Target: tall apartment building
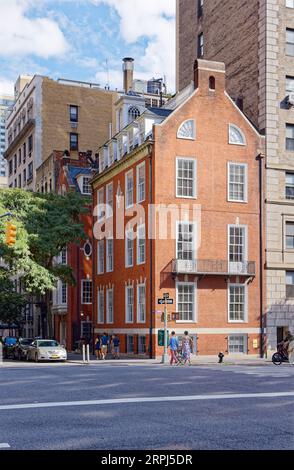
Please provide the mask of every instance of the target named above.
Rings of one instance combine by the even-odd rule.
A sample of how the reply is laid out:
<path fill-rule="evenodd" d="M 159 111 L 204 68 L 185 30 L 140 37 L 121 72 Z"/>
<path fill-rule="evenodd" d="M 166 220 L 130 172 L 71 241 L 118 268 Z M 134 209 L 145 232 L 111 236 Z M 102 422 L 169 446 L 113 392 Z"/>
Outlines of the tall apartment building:
<path fill-rule="evenodd" d="M 96 334 L 107 333 L 120 335 L 121 352 L 159 356 L 163 352 L 158 340 L 163 327 L 162 308 L 157 302 L 167 292 L 175 303 L 169 307 L 169 331 L 174 330 L 180 338 L 186 329 L 194 339 L 194 354 L 216 354 L 222 350 L 232 354 L 238 353 L 258 355 L 262 347 L 262 319 L 260 308 L 262 260 L 260 256 L 261 221 L 260 200 L 255 196 L 259 191 L 261 164 L 259 157 L 263 146 L 263 139 L 249 121 L 225 92 L 225 64 L 198 60 L 193 86 L 179 94 L 163 108 L 150 108 L 121 130 L 99 150 L 99 170 L 92 180 L 94 204 L 93 285 L 93 314 Z"/>
<path fill-rule="evenodd" d="M 78 158 L 78 152 L 93 148 L 107 139 L 109 135 L 109 129 L 113 119 L 112 110 L 117 93 L 103 89 L 93 84 L 63 80 L 55 81 L 45 77 L 36 75 L 29 81 L 24 82 L 19 78 L 15 90 L 17 98 L 12 111 L 6 121 L 8 145 L 5 155 L 8 165 L 9 187 L 14 187 L 43 191 L 49 191 L 52 184 L 53 174 L 53 167 L 49 165 L 45 174 L 37 171 L 49 157 L 55 149 L 69 150 L 74 158 Z"/>
<path fill-rule="evenodd" d="M 7 166 L 6 162 L 4 158 L 4 154 L 6 146 L 5 129 L 5 123 L 6 117 L 9 111 L 9 108 L 14 104 L 14 100 L 13 96 L 9 95 L 0 95 L 0 188 L 8 185 L 7 170 Z"/>
<path fill-rule="evenodd" d="M 262 133 L 266 134 L 266 234 L 266 303 L 268 352 L 272 353 L 288 328 L 294 333 L 294 152 L 294 0 L 177 0 L 177 86 L 179 91 L 187 86 L 193 78 L 192 62 L 198 57 L 210 60 L 219 60 L 226 63 L 228 92 Z"/>

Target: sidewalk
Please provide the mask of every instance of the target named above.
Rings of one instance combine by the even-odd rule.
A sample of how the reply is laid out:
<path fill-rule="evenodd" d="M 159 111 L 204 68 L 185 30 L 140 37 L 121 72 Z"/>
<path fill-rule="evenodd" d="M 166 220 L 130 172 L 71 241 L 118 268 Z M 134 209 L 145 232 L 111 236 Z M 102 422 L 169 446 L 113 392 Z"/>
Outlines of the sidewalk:
<path fill-rule="evenodd" d="M 94 355 L 90 355 L 90 365 L 97 365 L 110 364 L 117 365 L 121 364 L 140 365 L 161 365 L 161 358 L 152 359 L 141 357 L 122 355 L 120 359 L 112 359 L 109 354 L 106 360 L 97 360 Z M 272 364 L 271 358 L 263 358 L 248 356 L 225 356 L 222 366 L 231 365 L 244 365 L 259 366 Z M 218 356 L 192 356 L 191 361 L 193 366 L 202 365 L 213 365 L 218 364 Z M 68 362 L 73 363 L 83 364 L 82 354 L 68 353 Z"/>

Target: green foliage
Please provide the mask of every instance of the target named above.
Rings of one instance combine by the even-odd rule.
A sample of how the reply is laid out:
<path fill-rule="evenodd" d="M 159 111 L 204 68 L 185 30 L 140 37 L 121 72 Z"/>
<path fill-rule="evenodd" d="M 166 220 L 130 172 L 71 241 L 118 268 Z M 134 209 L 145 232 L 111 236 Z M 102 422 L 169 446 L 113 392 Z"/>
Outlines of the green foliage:
<path fill-rule="evenodd" d="M 3 268 L 0 268 L 0 321 L 6 324 L 18 324 L 20 320 L 22 311 L 26 304 L 28 300 L 24 296 L 15 292 L 14 286 L 13 282 L 9 279 L 8 275 L 8 271 Z"/>
<path fill-rule="evenodd" d="M 13 220 L 17 227 L 17 240 L 14 247 L 6 247 L 5 242 L 5 219 L 0 219 L 0 249 L 1 255 L 9 269 L 10 276 L 16 274 L 21 278 L 25 291 L 35 295 L 44 294 L 55 287 L 58 279 L 68 283 L 74 283 L 71 269 L 67 266 L 59 266 L 54 264 L 54 260 L 60 253 L 62 249 L 67 247 L 71 243 L 78 243 L 85 238 L 84 227 L 80 220 L 80 215 L 88 213 L 85 198 L 74 192 L 70 192 L 63 196 L 52 194 L 45 194 L 35 193 L 18 189 L 0 190 L 0 215 L 8 211 L 14 214 Z"/>

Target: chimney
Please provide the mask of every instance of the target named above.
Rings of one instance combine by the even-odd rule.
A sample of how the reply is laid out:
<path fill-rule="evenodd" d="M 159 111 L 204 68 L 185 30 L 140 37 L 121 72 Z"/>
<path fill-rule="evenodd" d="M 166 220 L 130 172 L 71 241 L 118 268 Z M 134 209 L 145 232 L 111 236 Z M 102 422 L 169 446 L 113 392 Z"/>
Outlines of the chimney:
<path fill-rule="evenodd" d="M 205 95 L 209 95 L 222 93 L 225 91 L 226 77 L 225 68 L 225 64 L 221 62 L 217 62 L 198 59 L 194 64 L 194 83 L 195 89 L 199 89 L 200 94 Z"/>
<path fill-rule="evenodd" d="M 133 87 L 133 79 L 134 63 L 134 59 L 132 58 L 127 57 L 123 59 L 123 79 L 124 83 L 123 84 L 125 93 L 128 93 Z"/>

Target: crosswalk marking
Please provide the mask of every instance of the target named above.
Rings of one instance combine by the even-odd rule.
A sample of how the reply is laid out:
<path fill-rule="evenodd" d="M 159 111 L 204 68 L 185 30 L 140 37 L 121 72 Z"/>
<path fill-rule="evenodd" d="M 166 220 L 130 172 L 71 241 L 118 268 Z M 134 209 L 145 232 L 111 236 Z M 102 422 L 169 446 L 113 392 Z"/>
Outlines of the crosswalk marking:
<path fill-rule="evenodd" d="M 271 398 L 294 397 L 294 391 L 290 391 L 288 392 L 255 393 L 239 394 L 218 394 L 204 395 L 182 396 L 151 397 L 140 397 L 128 398 L 112 399 L 94 400 L 84 401 L 62 402 L 34 403 L 25 404 L 3 405 L 0 406 L 0 411 L 42 408 L 68 407 L 83 406 L 92 406 L 107 405 L 122 404 L 141 403 L 160 402 L 197 401 L 220 400 L 237 399 L 260 398 Z"/>
<path fill-rule="evenodd" d="M 0 449 L 5 449 L 10 448 L 10 445 L 7 443 L 0 443 Z"/>

